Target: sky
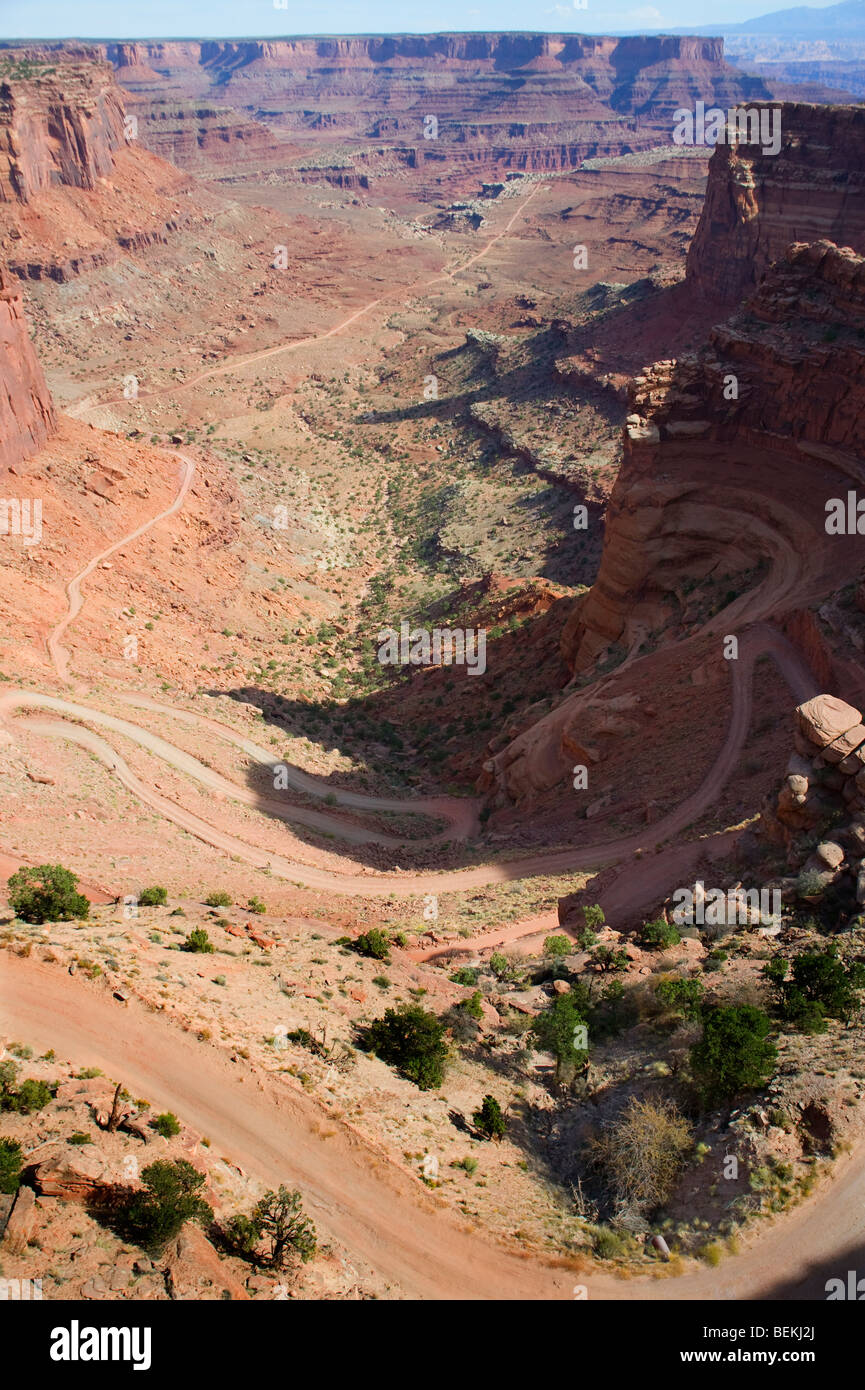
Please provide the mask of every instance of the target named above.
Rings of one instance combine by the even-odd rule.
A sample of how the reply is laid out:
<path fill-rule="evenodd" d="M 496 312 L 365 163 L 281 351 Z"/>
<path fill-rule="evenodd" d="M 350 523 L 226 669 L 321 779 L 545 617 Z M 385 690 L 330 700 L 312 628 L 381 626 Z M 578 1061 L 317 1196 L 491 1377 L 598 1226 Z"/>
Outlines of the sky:
<path fill-rule="evenodd" d="M 718 33 L 724 26 L 796 4 L 796 0 L 728 0 L 721 6 L 708 0 L 587 0 L 585 9 L 570 0 L 439 0 L 409 4 L 406 0 L 275 0 L 0 0 L 0 39 L 80 37 L 87 38 L 275 36 L 279 35 L 520 30 L 587 33 L 630 32 L 717 24 Z M 809 0 L 815 8 L 836 0 Z"/>

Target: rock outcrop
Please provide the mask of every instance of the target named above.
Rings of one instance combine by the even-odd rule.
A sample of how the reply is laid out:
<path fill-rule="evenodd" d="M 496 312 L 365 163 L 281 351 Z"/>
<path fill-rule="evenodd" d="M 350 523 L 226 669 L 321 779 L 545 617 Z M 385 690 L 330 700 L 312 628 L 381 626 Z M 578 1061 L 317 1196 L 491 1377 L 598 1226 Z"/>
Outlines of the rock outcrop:
<path fill-rule="evenodd" d="M 287 135 L 314 130 L 324 141 L 332 133 L 338 143 L 355 137 L 359 149 L 348 152 L 352 164 L 367 171 L 426 170 L 434 179 L 467 168 L 476 176 L 489 168 L 537 171 L 578 166 L 584 158 L 643 148 L 671 138 L 674 109 L 693 100 L 693 92 L 724 107 L 773 95 L 763 80 L 745 76 L 725 62 L 722 39 L 681 36 L 620 37 L 559 34 L 492 33 L 231 41 L 108 44 L 103 50 L 142 117 L 142 138 L 150 149 L 189 168 L 200 167 L 203 156 L 216 163 L 265 154 L 254 131 L 231 126 L 222 140 L 215 136 L 210 106 L 227 104 Z M 331 179 L 324 160 L 315 176 Z M 302 160 L 295 162 L 295 176 L 303 178 Z"/>
<path fill-rule="evenodd" d="M 125 144 L 123 102 L 109 65 L 101 60 L 95 48 L 68 51 L 60 65 L 48 61 L 8 58 L 0 65 L 0 202 L 30 202 L 38 192 L 60 185 L 94 190 L 99 179 L 112 174 L 115 152 Z"/>
<path fill-rule="evenodd" d="M 657 363 L 635 380 L 625 435 L 624 459 L 607 514 L 603 554 L 597 582 L 573 612 L 563 632 L 563 656 L 572 670 L 584 670 L 614 641 L 634 651 L 643 640 L 665 628 L 679 637 L 690 631 L 687 591 L 702 585 L 731 626 L 794 607 L 795 575 L 813 574 L 816 592 L 829 592 L 857 567 L 856 536 L 826 536 L 826 502 L 865 478 L 856 421 L 865 403 L 865 259 L 824 241 L 790 248 L 738 314 L 712 330 L 705 348 L 693 355 Z M 783 595 L 777 592 L 784 571 Z"/>
<path fill-rule="evenodd" d="M 709 297 L 733 306 L 754 289 L 768 266 L 782 255 L 790 243 L 827 239 L 865 254 L 865 110 L 860 106 L 822 106 L 783 102 L 780 106 L 781 149 L 775 156 L 756 144 L 718 145 L 710 161 L 705 206 L 687 256 L 688 283 Z"/>
<path fill-rule="evenodd" d="M 21 293 L 4 268 L 0 265 L 0 467 L 7 469 L 16 465 L 43 446 L 55 426 L 53 406 L 38 360 L 30 339 L 23 309 Z"/>

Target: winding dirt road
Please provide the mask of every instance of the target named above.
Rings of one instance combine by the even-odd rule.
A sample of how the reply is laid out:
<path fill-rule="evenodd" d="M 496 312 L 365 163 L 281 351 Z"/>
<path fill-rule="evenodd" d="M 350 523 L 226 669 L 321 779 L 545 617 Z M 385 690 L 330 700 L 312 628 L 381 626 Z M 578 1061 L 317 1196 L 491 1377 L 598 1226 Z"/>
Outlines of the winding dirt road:
<path fill-rule="evenodd" d="M 672 1281 L 638 1279 L 622 1284 L 603 1273 L 579 1274 L 501 1246 L 462 1223 L 411 1175 L 343 1121 L 335 1122 L 312 1098 L 231 1062 L 216 1048 L 204 1046 L 132 998 L 123 1008 L 99 989 L 54 968 L 0 952 L 0 1027 L 80 1063 L 101 1066 L 138 1092 L 171 1107 L 271 1186 L 288 1179 L 302 1187 L 319 1226 L 414 1298 L 572 1299 L 574 1283 L 587 1283 L 590 1298 L 755 1298 L 802 1264 L 804 1251 L 817 1272 L 789 1296 L 817 1296 L 825 1263 L 865 1236 L 865 1168 L 858 1155 L 842 1162 L 836 1181 L 719 1270 L 699 1270 Z M 739 760 L 750 724 L 753 671 L 758 658 L 769 655 L 799 703 L 816 692 L 816 684 L 796 650 L 775 628 L 759 623 L 741 635 L 738 660 L 730 662 L 732 716 L 723 746 L 699 787 L 676 809 L 646 830 L 603 844 L 536 852 L 496 863 L 436 873 L 337 873 L 259 850 L 161 796 L 131 769 L 111 743 L 86 724 L 123 737 L 204 786 L 284 820 L 325 828 L 352 843 L 386 838 L 305 808 L 289 807 L 239 786 L 158 735 L 94 706 L 29 690 L 4 689 L 0 695 L 0 718 L 14 738 L 19 710 L 49 711 L 61 718 L 25 721 L 36 734 L 85 746 L 142 803 L 214 847 L 305 887 L 365 896 L 437 893 L 537 875 L 600 867 L 663 844 L 712 807 Z M 60 682 L 69 683 L 69 656 L 61 640 L 83 607 L 81 585 L 101 562 L 180 510 L 192 483 L 195 462 L 176 452 L 183 474 L 174 504 L 96 556 L 67 585 L 68 612 L 47 641 Z M 459 798 L 424 798 L 407 801 L 337 791 L 338 802 L 358 810 L 414 812 L 444 816 L 449 839 L 467 838 L 476 830 L 476 804 Z M 215 720 L 131 695 L 124 702 L 202 728 L 233 743 L 259 764 L 273 767 L 272 755 Z M 335 335 L 383 300 L 378 298 L 324 333 L 210 369 L 184 386 Z M 471 260 L 429 282 L 451 278 L 477 261 L 508 232 L 538 189 L 537 185 L 503 229 Z M 316 797 L 332 790 L 298 768 L 287 767 L 289 786 Z M 650 856 L 628 890 L 637 902 L 654 867 Z M 509 940 L 546 922 L 543 917 L 502 929 Z M 665 850 L 663 870 L 669 882 L 677 849 Z M 683 864 L 694 846 L 681 846 Z"/>
<path fill-rule="evenodd" d="M 133 999 L 121 1006 L 98 986 L 5 951 L 0 953 L 0 1029 L 41 1049 L 52 1048 L 78 1066 L 97 1066 L 158 1107 L 174 1110 L 250 1173 L 273 1187 L 284 1181 L 300 1187 L 318 1227 L 414 1299 L 573 1299 L 575 1284 L 585 1285 L 590 1299 L 754 1299 L 793 1279 L 787 1298 L 824 1298 L 823 1283 L 830 1273 L 844 1274 L 865 1241 L 865 1168 L 860 1151 L 837 1162 L 835 1179 L 788 1216 L 764 1228 L 740 1255 L 726 1259 L 718 1269 L 697 1267 L 675 1280 L 639 1278 L 621 1282 L 598 1268 L 582 1273 L 495 1243 L 486 1232 L 463 1223 L 414 1176 L 343 1121 L 333 1120 L 313 1098 L 245 1065 L 234 1064 L 216 1047 L 202 1044 Z"/>

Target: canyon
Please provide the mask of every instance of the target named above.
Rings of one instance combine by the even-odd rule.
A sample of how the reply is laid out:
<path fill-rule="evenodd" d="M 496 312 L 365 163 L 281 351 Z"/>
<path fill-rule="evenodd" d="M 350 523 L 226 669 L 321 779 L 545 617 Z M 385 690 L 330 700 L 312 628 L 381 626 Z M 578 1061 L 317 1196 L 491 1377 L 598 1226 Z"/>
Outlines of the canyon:
<path fill-rule="evenodd" d="M 88 1254 L 79 1274 L 66 1256 L 75 1191 L 112 1182 L 151 1128 L 143 1107 L 125 1136 L 104 1131 L 105 1081 L 85 1093 L 73 1068 L 100 1069 L 182 1113 L 169 1153 L 193 1155 L 221 1221 L 290 1176 L 301 1185 L 328 1249 L 286 1276 L 298 1298 L 461 1297 L 570 1297 L 573 1260 L 598 1298 L 771 1297 L 791 1264 L 810 1298 L 820 1283 L 802 1262 L 841 1258 L 847 1198 L 861 1187 L 862 1082 L 859 1016 L 788 1028 L 761 963 L 828 949 L 852 972 L 864 940 L 865 574 L 859 538 L 827 531 L 826 501 L 865 486 L 858 432 L 865 387 L 863 111 L 739 73 L 716 38 L 482 34 L 0 47 L 0 462 L 3 496 L 42 507 L 41 541 L 1 535 L 0 856 L 4 871 L 62 862 L 80 878 L 89 912 L 30 922 L 11 901 L 0 927 L 0 1027 L 10 1052 L 57 1094 L 36 1116 L 9 1110 L 16 1143 L 65 1142 L 65 1103 L 99 1148 L 102 1174 L 82 1159 L 53 1190 L 27 1168 L 4 1260 L 14 1278 L 32 1273 L 31 1216 L 51 1252 L 51 1296 L 134 1298 L 138 1274 L 93 1213 L 79 1214 Z M 691 1138 L 662 1201 L 628 1204 L 587 1156 L 599 1125 L 616 1128 L 642 1095 L 678 1113 Z M 779 1066 L 722 1106 L 698 1093 L 693 1049 L 712 1012 L 747 999 L 770 1015 Z M 672 146 L 672 112 L 695 101 L 779 105 L 783 145 L 776 158 L 745 142 L 684 152 Z M 696 880 L 781 895 L 776 933 L 751 919 L 727 939 L 675 929 L 670 902 Z M 428 1089 L 363 1042 L 387 1005 L 431 1011 L 447 1040 L 447 1071 Z M 377 660 L 381 632 L 484 633 L 484 664 Z M 273 1297 L 262 1268 L 198 1243 L 194 1297 Z M 544 1025 L 564 998 L 590 1016 L 591 1046 L 571 1076 Z M 177 1248 L 145 1268 L 146 1298 L 171 1297 L 183 1261 Z M 494 1091 L 507 1113 L 505 1138 L 486 1143 L 475 1110 Z M 706 992 L 702 1015 L 664 1003 L 670 979 Z M 720 1197 L 717 1170 L 733 1146 L 742 1172 Z M 653 1238 L 663 1230 L 677 1253 L 668 1271 Z M 851 1150 L 846 1176 L 829 1181 L 841 1148 Z M 777 1224 L 757 1238 L 753 1216 L 776 1213 Z"/>

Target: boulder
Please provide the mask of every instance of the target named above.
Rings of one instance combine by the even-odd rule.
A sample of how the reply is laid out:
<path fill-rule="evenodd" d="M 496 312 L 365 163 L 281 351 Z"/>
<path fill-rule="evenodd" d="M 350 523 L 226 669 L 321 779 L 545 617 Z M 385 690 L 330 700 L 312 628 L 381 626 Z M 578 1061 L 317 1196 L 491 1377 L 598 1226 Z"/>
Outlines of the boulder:
<path fill-rule="evenodd" d="M 164 1268 L 167 1286 L 172 1299 L 183 1301 L 221 1300 L 244 1301 L 250 1298 L 243 1286 L 220 1259 L 215 1249 L 198 1226 L 188 1221 L 166 1249 Z"/>
<path fill-rule="evenodd" d="M 37 1214 L 35 1193 L 31 1187 L 21 1185 L 18 1190 L 3 1236 L 3 1248 L 12 1254 L 23 1254 L 35 1231 Z"/>
<path fill-rule="evenodd" d="M 64 1144 L 57 1144 L 46 1149 L 39 1160 L 26 1171 L 38 1194 L 84 1205 L 96 1204 L 110 1201 L 118 1191 L 127 1191 L 132 1185 L 96 1152 L 74 1151 Z"/>
<path fill-rule="evenodd" d="M 816 855 L 823 863 L 831 869 L 837 869 L 843 864 L 845 857 L 844 849 L 834 841 L 823 841 L 816 847 Z"/>
<path fill-rule="evenodd" d="M 824 759 L 831 764 L 841 764 L 865 744 L 865 725 L 860 723 L 847 731 L 824 748 L 822 755 Z M 857 762 L 855 770 L 865 765 L 865 759 Z"/>
<path fill-rule="evenodd" d="M 802 704 L 796 710 L 797 726 L 809 743 L 823 749 L 840 738 L 850 730 L 861 726 L 862 720 L 861 712 L 837 697 L 826 694 L 821 694 Z"/>

